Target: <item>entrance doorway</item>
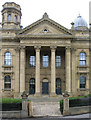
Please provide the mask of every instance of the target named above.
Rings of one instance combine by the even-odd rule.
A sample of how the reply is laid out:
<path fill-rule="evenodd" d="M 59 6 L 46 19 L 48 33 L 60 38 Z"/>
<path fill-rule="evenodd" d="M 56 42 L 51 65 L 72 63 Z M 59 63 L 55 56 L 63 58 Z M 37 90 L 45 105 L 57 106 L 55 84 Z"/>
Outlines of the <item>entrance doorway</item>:
<path fill-rule="evenodd" d="M 46 95 L 49 94 L 49 84 L 48 79 L 44 79 L 42 83 L 42 94 Z"/>
<path fill-rule="evenodd" d="M 59 95 L 61 94 L 61 80 L 62 79 L 58 78 L 56 80 L 56 94 Z"/>

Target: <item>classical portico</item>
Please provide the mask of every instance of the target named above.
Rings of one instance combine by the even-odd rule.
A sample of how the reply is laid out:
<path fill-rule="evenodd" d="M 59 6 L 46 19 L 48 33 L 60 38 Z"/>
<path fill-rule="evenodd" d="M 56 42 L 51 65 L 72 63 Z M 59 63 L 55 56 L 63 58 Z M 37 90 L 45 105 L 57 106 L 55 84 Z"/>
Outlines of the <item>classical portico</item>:
<path fill-rule="evenodd" d="M 70 70 L 71 62 L 71 48 L 69 46 L 67 47 L 48 46 L 47 46 L 24 46 L 20 47 L 21 54 L 20 55 L 20 69 L 22 74 L 20 74 L 20 92 L 24 91 L 26 90 L 29 94 L 30 88 L 30 84 L 29 80 L 33 78 L 35 80 L 34 84 L 34 88 L 33 88 L 35 92 L 33 93 L 30 92 L 30 95 L 39 96 L 43 95 L 56 96 L 57 94 L 57 84 L 59 84 L 60 85 L 58 89 L 59 95 L 61 95 L 65 90 L 71 93 L 71 68 Z M 44 54 L 48 55 L 48 66 L 46 67 L 44 66 L 43 68 L 43 55 L 46 55 Z M 33 66 L 29 65 L 30 57 L 31 56 L 35 56 L 35 66 Z M 56 60 L 56 56 L 61 56 L 61 66 L 57 67 Z M 60 79 L 60 83 L 57 83 L 57 79 Z M 61 86 L 63 85 L 64 87 Z M 43 87 L 46 86 L 45 88 Z"/>
<path fill-rule="evenodd" d="M 46 13 L 42 16 L 44 17 L 37 22 L 31 25 L 19 32 L 18 36 L 17 36 L 20 40 L 20 72 L 20 92 L 22 92 L 25 90 L 32 95 L 32 94 L 36 96 L 46 95 L 55 96 L 58 94 L 61 95 L 65 90 L 71 93 L 71 49 L 70 44 L 73 37 L 70 31 L 56 23 L 53 20 L 49 19 L 48 15 Z"/>

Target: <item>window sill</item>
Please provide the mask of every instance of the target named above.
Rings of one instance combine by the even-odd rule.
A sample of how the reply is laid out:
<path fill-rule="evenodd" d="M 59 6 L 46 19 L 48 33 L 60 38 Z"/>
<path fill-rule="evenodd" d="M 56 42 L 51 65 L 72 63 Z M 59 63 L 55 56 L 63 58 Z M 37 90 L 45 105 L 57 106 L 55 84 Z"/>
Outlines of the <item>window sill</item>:
<path fill-rule="evenodd" d="M 80 91 L 87 91 L 89 89 L 85 88 L 80 88 L 76 90 Z"/>
<path fill-rule="evenodd" d="M 2 89 L 3 93 L 5 91 L 13 91 L 13 89 L 6 88 L 8 89 Z"/>
<path fill-rule="evenodd" d="M 85 65 L 81 66 L 80 65 L 76 67 L 81 68 L 87 68 L 89 66 Z"/>
<path fill-rule="evenodd" d="M 11 65 L 4 65 L 1 67 L 7 67 L 5 68 L 10 67 L 14 67 Z"/>

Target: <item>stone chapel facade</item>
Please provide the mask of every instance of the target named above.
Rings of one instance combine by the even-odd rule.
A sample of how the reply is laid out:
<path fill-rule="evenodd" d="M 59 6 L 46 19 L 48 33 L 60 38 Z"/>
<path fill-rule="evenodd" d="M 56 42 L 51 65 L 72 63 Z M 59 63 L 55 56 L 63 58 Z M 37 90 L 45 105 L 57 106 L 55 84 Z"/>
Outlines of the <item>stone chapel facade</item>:
<path fill-rule="evenodd" d="M 73 96 L 85 95 L 89 94 L 89 90 L 90 78 L 89 73 L 90 67 L 89 60 L 90 56 L 89 41 L 89 30 L 86 21 L 79 15 L 72 25 L 71 29 L 70 30 L 57 23 L 48 17 L 47 13 L 44 13 L 43 17 L 39 20 L 28 26 L 24 28 L 21 27 L 21 15 L 22 17 L 21 9 L 19 5 L 13 2 L 8 2 L 3 5 L 2 14 L 2 24 L 1 22 L 2 27 L 0 30 L 1 37 L 0 38 L 1 39 L 0 44 L 1 42 L 0 51 L 0 72 L 1 88 L 2 96 L 5 97 L 16 97 L 20 96 L 23 91 L 26 91 L 29 95 L 30 96 L 42 96 L 46 95 L 51 97 L 54 96 L 62 95 L 65 91 L 67 91 Z"/>

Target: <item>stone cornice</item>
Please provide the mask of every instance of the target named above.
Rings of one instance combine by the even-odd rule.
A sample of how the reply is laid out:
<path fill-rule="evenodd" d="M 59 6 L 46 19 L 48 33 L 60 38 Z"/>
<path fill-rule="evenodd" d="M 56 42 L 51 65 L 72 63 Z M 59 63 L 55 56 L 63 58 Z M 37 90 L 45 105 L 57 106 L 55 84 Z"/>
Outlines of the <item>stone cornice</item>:
<path fill-rule="evenodd" d="M 44 35 L 40 34 L 32 35 L 33 34 L 29 35 L 17 35 L 17 38 L 20 39 L 25 39 L 38 38 L 43 38 L 52 39 L 50 38 L 55 39 L 55 38 L 58 39 L 63 38 L 64 39 L 68 39 L 66 38 L 71 39 L 75 38 L 71 35 L 58 35 L 54 34 L 56 35 L 52 34 L 48 34 Z"/>

